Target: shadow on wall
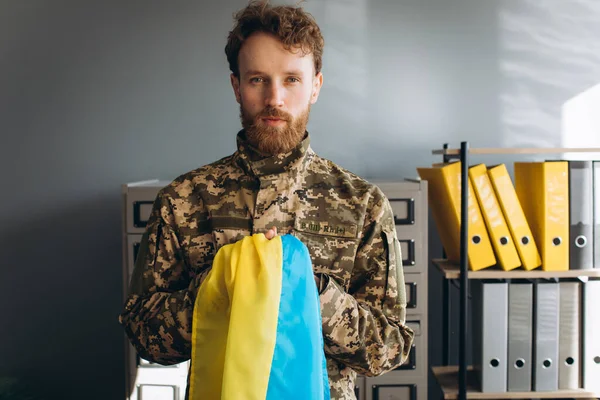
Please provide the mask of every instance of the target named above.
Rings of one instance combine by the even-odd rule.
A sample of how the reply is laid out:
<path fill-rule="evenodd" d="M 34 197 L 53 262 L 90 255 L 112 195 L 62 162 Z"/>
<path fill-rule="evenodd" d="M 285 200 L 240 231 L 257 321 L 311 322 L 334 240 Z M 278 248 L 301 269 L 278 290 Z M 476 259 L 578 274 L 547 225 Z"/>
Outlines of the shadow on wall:
<path fill-rule="evenodd" d="M 561 132 L 562 146 L 572 148 L 582 147 L 589 148 L 600 148 L 600 115 L 597 110 L 600 110 L 600 83 L 566 101 L 562 108 L 562 128 Z M 569 153 L 564 156 L 570 159 L 600 159 L 600 153 Z"/>
<path fill-rule="evenodd" d="M 486 2 L 470 0 L 425 2 L 413 0 L 399 1 L 370 2 L 368 21 L 378 21 L 368 29 L 369 91 L 365 102 L 369 110 L 368 119 L 364 124 L 370 135 L 365 137 L 361 147 L 369 149 L 386 163 L 372 163 L 365 161 L 368 176 L 375 176 L 379 179 L 396 179 L 416 176 L 415 167 L 441 160 L 431 155 L 431 149 L 441 148 L 447 141 L 453 148 L 465 139 L 475 146 L 493 146 L 499 144 L 500 118 L 498 94 L 501 76 L 498 67 L 498 15 L 501 2 Z"/>
<path fill-rule="evenodd" d="M 600 2 L 593 0 L 554 2 L 550 5 L 536 0 L 524 0 L 517 2 L 507 2 L 498 16 L 500 40 L 500 68 L 502 76 L 502 90 L 500 94 L 503 147 L 564 147 L 564 134 L 561 130 L 562 106 L 570 99 L 599 82 L 600 73 Z"/>
<path fill-rule="evenodd" d="M 0 359 L 0 376 L 12 376 L 27 382 L 32 390 L 44 395 L 40 399 L 92 398 L 97 399 L 114 399 L 123 397 L 125 371 L 124 364 L 124 346 L 122 330 L 116 328 L 118 314 L 122 307 L 120 207 L 117 189 L 114 196 L 98 198 L 65 207 L 63 211 L 19 221 L 18 225 L 2 231 L 0 241 L 3 245 L 3 267 L 0 273 L 0 291 L 13 294 L 12 299 L 3 304 L 3 321 L 0 325 L 0 337 L 11 341 L 10 346 L 3 346 L 3 353 Z"/>

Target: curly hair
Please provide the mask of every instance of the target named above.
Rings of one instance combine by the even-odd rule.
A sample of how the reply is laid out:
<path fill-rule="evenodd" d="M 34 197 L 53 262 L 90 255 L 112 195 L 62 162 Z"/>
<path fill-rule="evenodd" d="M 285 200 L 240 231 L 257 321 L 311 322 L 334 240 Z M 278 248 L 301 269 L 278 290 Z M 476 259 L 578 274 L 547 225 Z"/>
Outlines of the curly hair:
<path fill-rule="evenodd" d="M 254 33 L 261 32 L 272 34 L 281 41 L 285 49 L 289 50 L 293 47 L 299 47 L 304 55 L 312 53 L 314 59 L 315 75 L 321 71 L 324 42 L 320 29 L 312 15 L 304 11 L 301 7 L 285 6 L 270 6 L 267 0 L 250 1 L 248 6 L 237 12 L 234 16 L 236 23 L 234 27 L 229 33 L 225 51 L 231 72 L 239 78 L 240 74 L 238 60 L 240 50 L 245 40 Z"/>

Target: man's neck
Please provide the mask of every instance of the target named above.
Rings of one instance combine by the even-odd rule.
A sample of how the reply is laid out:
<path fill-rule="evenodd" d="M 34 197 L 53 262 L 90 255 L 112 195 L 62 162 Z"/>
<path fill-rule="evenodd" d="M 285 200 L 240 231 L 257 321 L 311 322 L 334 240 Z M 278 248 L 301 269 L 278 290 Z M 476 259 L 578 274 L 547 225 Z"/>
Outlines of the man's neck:
<path fill-rule="evenodd" d="M 262 153 L 248 142 L 246 138 L 243 130 L 238 133 L 237 140 L 239 157 L 241 162 L 251 171 L 258 176 L 269 174 L 281 173 L 287 170 L 293 169 L 301 165 L 310 145 L 310 139 L 307 131 L 303 140 L 295 147 L 287 153 L 273 155 Z"/>

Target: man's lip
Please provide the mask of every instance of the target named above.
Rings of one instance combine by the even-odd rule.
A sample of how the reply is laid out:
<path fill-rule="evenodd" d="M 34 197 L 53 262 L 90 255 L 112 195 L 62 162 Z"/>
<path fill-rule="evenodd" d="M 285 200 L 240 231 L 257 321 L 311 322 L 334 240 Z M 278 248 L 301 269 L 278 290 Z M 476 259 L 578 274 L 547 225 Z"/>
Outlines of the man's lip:
<path fill-rule="evenodd" d="M 262 119 L 268 120 L 272 120 L 277 121 L 282 120 L 284 119 L 273 117 L 265 117 Z"/>

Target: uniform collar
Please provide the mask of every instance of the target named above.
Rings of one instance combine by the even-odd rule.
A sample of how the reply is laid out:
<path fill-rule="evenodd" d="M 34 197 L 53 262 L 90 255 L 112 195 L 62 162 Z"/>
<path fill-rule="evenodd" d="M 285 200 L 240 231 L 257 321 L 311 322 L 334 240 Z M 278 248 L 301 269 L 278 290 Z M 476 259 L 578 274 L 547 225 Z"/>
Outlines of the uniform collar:
<path fill-rule="evenodd" d="M 272 156 L 266 155 L 248 143 L 246 139 L 244 129 L 238 132 L 236 140 L 238 150 L 235 156 L 235 162 L 248 173 L 260 177 L 268 175 L 274 175 L 286 172 L 299 171 L 303 169 L 307 161 L 312 157 L 313 153 L 310 147 L 310 137 L 307 131 L 305 137 L 298 145 L 289 152 Z"/>

